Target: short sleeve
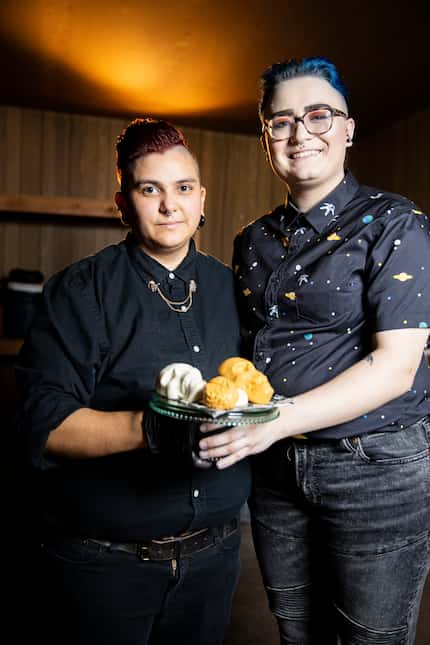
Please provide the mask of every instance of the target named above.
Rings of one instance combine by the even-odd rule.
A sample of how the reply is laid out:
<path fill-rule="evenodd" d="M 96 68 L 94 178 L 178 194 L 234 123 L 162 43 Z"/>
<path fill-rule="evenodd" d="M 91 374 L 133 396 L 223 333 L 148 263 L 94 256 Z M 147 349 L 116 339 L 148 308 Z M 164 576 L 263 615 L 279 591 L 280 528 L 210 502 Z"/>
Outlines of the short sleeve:
<path fill-rule="evenodd" d="M 366 302 L 368 309 L 368 316 L 375 331 L 408 328 L 426 328 L 430 326 L 430 227 L 428 217 L 419 210 L 412 207 L 406 211 L 404 207 L 397 207 L 386 214 L 378 221 L 379 233 L 373 245 L 367 266 Z"/>

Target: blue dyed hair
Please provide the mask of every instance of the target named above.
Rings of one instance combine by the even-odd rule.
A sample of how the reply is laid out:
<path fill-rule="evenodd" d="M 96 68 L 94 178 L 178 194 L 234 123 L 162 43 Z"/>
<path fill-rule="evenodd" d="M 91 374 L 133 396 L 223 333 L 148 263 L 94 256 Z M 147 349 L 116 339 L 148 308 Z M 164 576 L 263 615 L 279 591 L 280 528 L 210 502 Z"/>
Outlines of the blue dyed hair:
<path fill-rule="evenodd" d="M 310 76 L 320 78 L 326 81 L 343 96 L 348 106 L 348 90 L 343 82 L 335 65 L 328 59 L 324 57 L 307 57 L 299 60 L 292 59 L 274 64 L 265 70 L 261 77 L 261 96 L 259 104 L 259 115 L 261 120 L 263 120 L 266 109 L 278 84 L 284 81 L 300 77 L 305 77 Z"/>

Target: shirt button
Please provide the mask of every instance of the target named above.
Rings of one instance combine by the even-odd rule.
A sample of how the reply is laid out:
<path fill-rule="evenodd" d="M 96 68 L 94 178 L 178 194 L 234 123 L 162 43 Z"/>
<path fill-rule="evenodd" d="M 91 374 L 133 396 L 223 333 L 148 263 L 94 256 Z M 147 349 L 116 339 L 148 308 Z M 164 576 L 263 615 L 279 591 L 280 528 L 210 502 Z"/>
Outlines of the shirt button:
<path fill-rule="evenodd" d="M 194 498 L 195 498 L 199 497 L 200 491 L 197 489 L 196 488 L 193 492 L 193 494 Z"/>
<path fill-rule="evenodd" d="M 172 272 L 171 271 L 168 275 L 168 276 L 170 279 L 174 279 L 175 278 L 175 274 Z"/>
<path fill-rule="evenodd" d="M 193 347 L 193 351 L 197 353 L 200 352 L 200 347 L 198 345 L 194 345 Z"/>

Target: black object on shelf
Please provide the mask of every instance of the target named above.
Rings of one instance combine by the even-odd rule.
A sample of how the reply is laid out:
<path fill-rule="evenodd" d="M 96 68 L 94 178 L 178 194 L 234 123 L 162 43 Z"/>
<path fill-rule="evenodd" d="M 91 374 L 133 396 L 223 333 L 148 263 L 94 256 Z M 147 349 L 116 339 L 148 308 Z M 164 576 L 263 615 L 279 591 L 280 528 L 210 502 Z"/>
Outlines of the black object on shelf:
<path fill-rule="evenodd" d="M 40 300 L 43 287 L 44 276 L 40 271 L 21 268 L 15 268 L 10 271 L 6 281 L 4 293 L 4 336 L 14 338 L 20 338 L 25 336 L 30 326 Z"/>

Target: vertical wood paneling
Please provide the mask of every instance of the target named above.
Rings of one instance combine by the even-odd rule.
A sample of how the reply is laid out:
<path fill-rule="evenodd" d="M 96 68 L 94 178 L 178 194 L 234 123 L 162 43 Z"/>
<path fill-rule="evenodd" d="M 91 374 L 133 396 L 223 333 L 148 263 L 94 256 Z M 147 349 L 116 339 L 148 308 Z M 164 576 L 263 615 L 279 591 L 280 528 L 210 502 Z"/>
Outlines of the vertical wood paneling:
<path fill-rule="evenodd" d="M 42 194 L 42 157 L 43 135 L 43 113 L 36 110 L 27 110 L 22 112 L 20 135 L 21 162 L 20 167 L 20 192 L 24 194 Z M 24 268 L 37 268 L 41 262 L 41 226 L 36 222 L 24 222 L 18 221 L 19 231 L 17 265 Z"/>
<path fill-rule="evenodd" d="M 91 121 L 89 117 L 81 117 L 77 115 L 71 115 L 71 141 L 70 150 L 69 181 L 70 191 L 72 195 L 87 197 L 93 196 L 95 179 L 94 166 L 95 160 L 94 131 L 91 127 Z"/>
<path fill-rule="evenodd" d="M 351 152 L 350 166 L 360 181 L 382 189 L 405 195 L 417 203 L 426 213 L 430 214 L 430 162 L 428 153 L 430 142 L 430 133 L 427 126 L 430 114 L 428 110 L 416 114 L 389 127 L 356 145 Z"/>
<path fill-rule="evenodd" d="M 7 134 L 6 117 L 6 110 L 0 107 L 0 150 L 6 151 L 6 138 Z M 0 168 L 0 192 L 7 192 L 5 187 L 6 183 L 5 178 L 5 160 L 2 159 L 2 162 Z M 1 223 L 0 225 L 0 232 L 1 230 Z"/>
<path fill-rule="evenodd" d="M 59 113 L 45 112 L 43 114 L 42 170 L 42 194 L 56 196 L 67 195 L 71 194 L 69 182 L 70 168 L 71 119 L 69 115 Z"/>
<path fill-rule="evenodd" d="M 35 110 L 22 110 L 22 117 L 20 139 L 21 157 L 19 170 L 20 178 L 20 192 L 24 194 L 42 194 L 42 159 L 43 137 L 43 113 Z"/>
<path fill-rule="evenodd" d="M 23 268 L 36 269 L 41 265 L 42 260 L 41 256 L 42 252 L 42 233 L 43 229 L 37 221 L 27 221 L 25 222 L 19 222 L 19 231 L 18 266 Z"/>
<path fill-rule="evenodd" d="M 222 242 L 225 234 L 226 204 L 226 137 L 223 133 L 216 135 L 211 132 L 204 133 L 199 158 L 203 182 L 207 189 L 206 208 L 206 223 L 200 234 L 200 248 L 204 251 L 226 260 L 222 253 Z"/>
<path fill-rule="evenodd" d="M 3 232 L 4 236 L 1 241 L 2 253 L 1 255 L 3 267 L 1 277 L 6 276 L 11 269 L 19 265 L 19 256 L 20 250 L 19 239 L 20 241 L 19 232 L 20 227 L 18 223 L 11 223 L 9 224 L 4 224 L 4 228 Z"/>
<path fill-rule="evenodd" d="M 409 139 L 403 143 L 405 147 L 410 149 L 411 164 L 408 164 L 409 170 L 407 185 L 408 196 L 415 200 L 426 212 L 430 217 L 430 164 L 429 157 L 430 135 L 428 128 L 428 120 L 430 116 L 430 111 L 426 115 L 418 114 L 408 120 L 408 129 L 406 135 Z"/>
<path fill-rule="evenodd" d="M 82 197 L 113 200 L 114 193 L 118 188 L 115 173 L 115 140 L 130 120 L 65 114 L 0 106 L 0 157 L 4 163 L 4 169 L 0 176 L 0 191 L 7 193 L 25 193 L 39 195 Z M 235 235 L 242 226 L 265 213 L 284 199 L 285 188 L 269 169 L 259 145 L 257 137 L 183 128 L 186 137 L 200 164 L 202 179 L 207 188 L 206 225 L 196 236 L 200 248 L 229 264 L 231 260 L 232 242 Z M 72 261 L 95 252 L 108 244 L 115 243 L 125 236 L 126 230 L 111 224 L 84 219 L 53 221 L 47 218 L 25 219 L 0 216 L 0 271 L 3 276 L 14 266 L 40 268 L 47 277 Z"/>
<path fill-rule="evenodd" d="M 58 252 L 57 243 L 54 226 L 46 224 L 42 226 L 41 249 L 41 262 L 40 269 L 46 278 L 62 268 L 59 265 L 57 256 Z"/>
<path fill-rule="evenodd" d="M 3 108 L 5 119 L 5 136 L 2 142 L 4 147 L 1 153 L 1 158 L 4 164 L 2 170 L 4 178 L 4 192 L 9 193 L 19 193 L 21 181 L 21 116 L 22 110 L 7 107 Z"/>
<path fill-rule="evenodd" d="M 58 195 L 58 189 L 59 181 L 57 176 L 65 166 L 64 162 L 59 164 L 57 158 L 57 150 L 56 146 L 57 142 L 56 131 L 56 114 L 51 112 L 43 113 L 42 130 L 41 176 L 41 194 Z M 67 186 L 63 180 L 62 190 L 67 192 Z"/>
<path fill-rule="evenodd" d="M 89 253 L 93 253 L 96 248 L 97 249 L 100 249 L 112 244 L 116 244 L 125 238 L 128 230 L 124 227 L 103 227 L 97 226 L 94 231 L 95 241 L 95 249 L 94 248 L 89 251 Z"/>
<path fill-rule="evenodd" d="M 4 251 L 4 243 L 6 235 L 6 227 L 4 221 L 3 223 L 0 218 L 0 252 L 2 252 L 0 256 L 0 280 L 5 272 L 5 268 L 4 264 L 5 262 Z M 0 109 L 0 150 L 6 150 L 6 144 L 5 146 L 6 136 L 6 109 Z M 3 162 L 0 169 L 0 191 L 5 193 L 5 165 Z"/>

